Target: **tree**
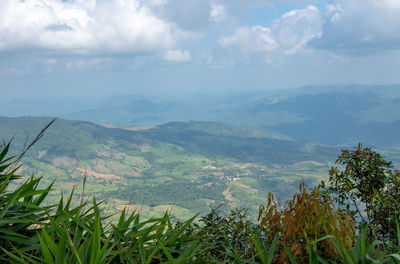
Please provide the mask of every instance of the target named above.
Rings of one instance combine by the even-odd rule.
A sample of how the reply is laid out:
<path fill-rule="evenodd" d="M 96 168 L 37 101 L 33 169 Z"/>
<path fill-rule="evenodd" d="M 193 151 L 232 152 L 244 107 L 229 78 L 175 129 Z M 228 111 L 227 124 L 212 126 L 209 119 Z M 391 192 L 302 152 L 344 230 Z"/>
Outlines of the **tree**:
<path fill-rule="evenodd" d="M 335 162 L 336 166 L 331 168 L 329 174 L 329 187 L 325 188 L 324 182 L 321 185 L 339 206 L 349 211 L 363 224 L 367 223 L 370 228 L 370 235 L 375 234 L 390 239 L 395 239 L 396 229 L 396 221 L 400 214 L 400 174 L 398 170 L 393 170 L 392 162 L 385 160 L 380 154 L 375 152 L 369 147 L 363 147 L 360 142 L 357 147 L 352 150 L 341 150 L 341 154 Z"/>

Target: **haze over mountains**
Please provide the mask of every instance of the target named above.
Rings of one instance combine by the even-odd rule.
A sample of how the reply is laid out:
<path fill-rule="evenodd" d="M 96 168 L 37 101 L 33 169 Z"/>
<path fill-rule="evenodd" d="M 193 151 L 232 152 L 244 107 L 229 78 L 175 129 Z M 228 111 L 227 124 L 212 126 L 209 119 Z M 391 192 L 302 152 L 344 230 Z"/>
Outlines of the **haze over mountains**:
<path fill-rule="evenodd" d="M 319 87 L 310 87 L 274 92 L 259 92 L 225 95 L 200 95 L 176 99 L 136 95 L 114 97 L 91 105 L 86 105 L 87 109 L 60 114 L 61 117 L 79 121 L 58 120 L 28 154 L 25 160 L 24 170 L 42 172 L 46 177 L 45 181 L 58 180 L 61 191 L 65 192 L 82 183 L 82 175 L 88 175 L 88 190 L 97 197 L 107 199 L 109 205 L 117 209 L 127 205 L 144 210 L 147 216 L 159 215 L 163 210 L 174 207 L 178 216 L 183 218 L 199 211 L 206 211 L 226 201 L 231 207 L 243 206 L 255 212 L 266 196 L 266 192 L 271 191 L 284 200 L 294 192 L 301 181 L 313 185 L 326 176 L 330 166 L 339 152 L 339 147 L 356 145 L 360 141 L 381 151 L 397 164 L 400 159 L 400 105 L 400 86 L 375 86 L 334 85 Z M 34 136 L 50 118 L 36 117 L 0 117 L 0 139 L 7 140 L 14 136 L 14 154 L 22 148 L 27 135 Z M 41 105 L 42 109 L 53 109 L 53 113 L 69 107 L 62 104 Z M 35 105 L 25 104 L 25 111 Z M 76 103 L 77 108 L 85 109 L 82 104 Z"/>
<path fill-rule="evenodd" d="M 378 146 L 395 146 L 400 144 L 400 140 L 397 136 L 400 126 L 400 85 L 373 86 L 357 85 L 327 85 L 323 86 L 311 86 L 295 89 L 266 92 L 262 91 L 235 93 L 198 94 L 178 97 L 173 95 L 165 96 L 127 95 L 111 97 L 98 103 L 94 102 L 34 102 L 19 102 L 16 107 L 15 101 L 9 104 L 3 104 L 2 112 L 9 116 L 32 115 L 41 116 L 45 113 L 49 116 L 57 116 L 71 120 L 83 120 L 101 124 L 109 124 L 122 127 L 157 125 L 169 122 L 194 120 L 199 121 L 215 121 L 238 126 L 254 128 L 267 129 L 298 141 L 314 142 L 333 145 L 351 145 L 359 141 Z M 14 104 L 14 109 L 8 106 Z"/>

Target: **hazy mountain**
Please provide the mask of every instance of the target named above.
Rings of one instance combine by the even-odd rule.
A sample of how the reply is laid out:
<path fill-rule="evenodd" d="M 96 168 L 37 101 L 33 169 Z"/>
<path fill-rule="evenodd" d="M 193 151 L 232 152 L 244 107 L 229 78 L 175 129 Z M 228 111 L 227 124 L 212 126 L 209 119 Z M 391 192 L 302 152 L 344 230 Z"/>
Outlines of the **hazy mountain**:
<path fill-rule="evenodd" d="M 400 118 L 400 85 L 385 86 L 331 85 L 333 86 L 313 86 L 283 91 L 276 91 L 262 98 L 238 105 L 232 105 L 220 111 L 215 111 L 212 120 L 222 121 L 226 123 L 242 126 L 252 127 L 267 128 L 300 141 L 313 142 L 335 145 L 353 145 L 359 141 L 376 146 L 400 146 L 400 140 L 397 136 L 400 132 L 398 125 Z"/>
<path fill-rule="evenodd" d="M 114 97 L 104 101 L 93 107 L 83 110 L 60 114 L 62 118 L 73 120 L 84 120 L 101 124 L 112 124 L 121 126 L 144 125 L 150 125 L 161 124 L 173 121 L 202 120 L 207 121 L 224 121 L 219 118 L 219 112 L 228 111 L 235 107 L 262 97 L 266 92 L 250 92 L 246 93 L 235 93 L 229 94 L 225 93 L 207 94 L 195 94 L 175 97 L 171 95 L 164 98 L 139 95 L 130 95 Z"/>
<path fill-rule="evenodd" d="M 398 125 L 400 118 L 400 107 L 398 103 L 400 98 L 400 86 L 368 87 L 358 87 L 334 86 L 323 89 L 303 89 L 301 93 L 283 96 L 276 98 L 268 98 L 254 102 L 243 109 L 244 116 L 259 116 L 261 126 L 266 127 L 287 135 L 297 140 L 316 142 L 327 144 L 353 144 L 360 141 L 373 145 L 379 145 L 392 146 L 400 144 L 400 139 L 394 135 L 400 132 Z M 286 115 L 298 118 L 285 120 L 284 118 L 274 123 L 262 122 L 262 117 L 275 112 L 278 116 Z"/>
<path fill-rule="evenodd" d="M 86 109 L 80 105 L 75 108 L 71 105 L 57 106 L 64 109 L 76 109 L 76 111 L 65 111 L 62 115 L 58 110 L 57 115 L 70 120 L 83 120 L 101 124 L 110 124 L 118 126 L 158 125 L 174 121 L 185 121 L 189 120 L 204 121 L 215 121 L 236 126 L 269 129 L 289 138 L 301 141 L 338 145 L 352 145 L 359 141 L 378 146 L 400 146 L 400 140 L 397 136 L 400 117 L 400 85 L 371 86 L 361 85 L 327 85 L 323 86 L 309 86 L 296 89 L 234 93 L 205 94 L 152 96 L 138 94 L 114 96 L 97 103 L 88 104 Z M 36 115 L 48 108 L 56 105 L 43 102 L 39 108 L 30 112 L 28 106 L 13 111 L 20 114 L 26 112 L 30 115 Z M 4 113 L 13 112 L 9 110 Z"/>
<path fill-rule="evenodd" d="M 200 131 L 213 135 L 227 137 L 257 138 L 265 138 L 283 140 L 293 140 L 289 137 L 284 135 L 268 129 L 264 129 L 252 128 L 238 126 L 225 124 L 220 122 L 200 121 L 188 121 L 184 122 L 172 122 L 164 125 L 158 126 L 163 128 L 166 127 L 172 127 L 179 128 L 183 130 L 187 130 Z"/>

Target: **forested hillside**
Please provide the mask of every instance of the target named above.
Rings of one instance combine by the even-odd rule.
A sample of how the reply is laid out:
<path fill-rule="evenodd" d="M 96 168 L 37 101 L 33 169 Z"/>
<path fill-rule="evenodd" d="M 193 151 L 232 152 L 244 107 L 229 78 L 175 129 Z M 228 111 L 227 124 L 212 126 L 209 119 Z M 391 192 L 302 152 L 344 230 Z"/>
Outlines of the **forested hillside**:
<path fill-rule="evenodd" d="M 88 175 L 86 186 L 88 193 L 106 201 L 114 211 L 125 206 L 143 211 L 144 215 L 161 215 L 165 209 L 171 209 L 180 218 L 199 212 L 206 212 L 226 202 L 225 211 L 237 206 L 248 208 L 254 213 L 266 198 L 266 194 L 270 191 L 282 200 L 289 198 L 303 180 L 312 186 L 326 176 L 330 164 L 337 153 L 338 149 L 316 144 L 299 143 L 272 131 L 231 126 L 214 122 L 175 122 L 154 127 L 110 128 L 86 122 L 70 121 L 59 119 L 47 130 L 45 134 L 25 156 L 23 170 L 26 174 L 34 171 L 43 177 L 43 182 L 48 183 L 56 179 L 57 189 L 67 193 L 75 186 L 81 186 L 84 175 Z M 31 139 L 51 119 L 30 117 L 14 118 L 1 117 L 0 122 L 1 127 L 0 136 L 5 142 L 14 136 L 12 152 L 17 153 L 22 149 L 28 135 Z M 53 192 L 50 198 L 58 199 L 59 193 Z"/>
<path fill-rule="evenodd" d="M 72 191 L 65 197 L 58 197 L 49 204 L 45 202 L 57 183 L 53 182 L 41 188 L 43 177 L 26 177 L 16 174 L 23 154 L 16 157 L 9 156 L 10 143 L 5 143 L 0 150 L 0 260 L 5 263 L 261 263 L 265 264 L 278 263 L 398 263 L 400 259 L 400 229 L 398 218 L 400 211 L 400 175 L 398 170 L 394 170 L 392 164 L 370 148 L 365 148 L 360 144 L 354 149 L 342 150 L 330 172 L 328 186 L 322 181 L 318 187 L 309 189 L 304 183 L 300 184 L 300 191 L 281 206 L 270 192 L 267 201 L 259 207 L 257 223 L 249 221 L 246 209 L 233 209 L 228 216 L 222 215 L 218 208 L 210 211 L 202 217 L 196 215 L 178 223 L 168 213 L 143 221 L 140 214 L 125 204 L 115 221 L 111 220 L 109 211 L 93 196 L 86 193 L 86 176 L 80 194 Z M 186 192 L 182 189 L 175 194 Z M 23 149 L 29 150 L 31 144 Z"/>

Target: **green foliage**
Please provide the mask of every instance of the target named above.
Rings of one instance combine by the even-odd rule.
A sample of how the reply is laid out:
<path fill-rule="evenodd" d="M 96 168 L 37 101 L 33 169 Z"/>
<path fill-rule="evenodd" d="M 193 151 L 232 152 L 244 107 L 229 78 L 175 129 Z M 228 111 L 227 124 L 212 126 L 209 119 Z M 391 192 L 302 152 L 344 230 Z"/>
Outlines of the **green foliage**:
<path fill-rule="evenodd" d="M 323 198 L 317 188 L 309 191 L 303 183 L 298 193 L 281 208 L 276 202 L 273 195 L 269 193 L 267 204 L 260 207 L 258 219 L 260 225 L 269 231 L 268 239 L 272 239 L 276 234 L 279 234 L 278 243 L 278 253 L 275 259 L 275 263 L 285 263 L 292 258 L 296 258 L 301 263 L 312 261 L 312 256 L 318 253 L 325 257 L 334 257 L 336 253 L 332 244 L 329 240 L 321 240 L 321 237 L 333 235 L 347 246 L 351 246 L 352 244 L 355 231 L 354 222 L 351 215 L 336 208 L 331 201 Z M 319 241 L 321 245 L 315 247 Z M 307 254 L 308 251 L 311 255 Z"/>
<path fill-rule="evenodd" d="M 239 258 L 243 259 L 248 258 L 252 255 L 250 241 L 253 226 L 246 218 L 246 212 L 243 210 L 238 210 L 232 211 L 228 217 L 223 217 L 218 211 L 213 209 L 210 213 L 200 219 L 203 225 L 197 232 L 197 235 L 206 243 L 204 244 L 213 245 L 206 251 L 204 256 L 205 260 L 216 259 L 223 261 L 227 261 L 231 259 Z"/>
<path fill-rule="evenodd" d="M 400 173 L 396 170 L 392 170 L 392 163 L 387 161 L 378 153 L 367 147 L 364 148 L 360 142 L 357 148 L 350 150 L 342 150 L 341 154 L 335 162 L 338 167 L 332 167 L 329 173 L 329 186 L 325 188 L 332 197 L 338 204 L 360 218 L 363 222 L 368 224 L 370 228 L 369 236 L 377 235 L 383 238 L 396 242 L 396 220 L 400 215 Z"/>
<path fill-rule="evenodd" d="M 382 234 L 379 238 L 369 239 L 366 226 L 361 229 L 357 238 L 353 239 L 354 232 L 351 219 L 346 213 L 336 209 L 331 201 L 321 196 L 317 188 L 310 192 L 302 185 L 299 193 L 282 210 L 274 201 L 271 194 L 266 207 L 260 207 L 260 223 L 256 224 L 249 221 L 245 210 L 233 210 L 229 216 L 223 216 L 216 209 L 200 219 L 200 224 L 195 223 L 197 214 L 184 222 L 175 222 L 167 213 L 160 217 L 143 220 L 137 212 L 128 213 L 125 208 L 114 223 L 102 206 L 102 202 L 97 202 L 95 198 L 89 202 L 85 193 L 86 181 L 85 177 L 79 204 L 73 205 L 74 190 L 65 200 L 62 196 L 55 205 L 45 205 L 45 199 L 51 192 L 53 184 L 43 188 L 40 184 L 41 178 L 17 176 L 22 156 L 9 157 L 10 142 L 0 150 L 0 262 L 5 263 L 47 263 L 70 264 L 125 263 L 260 263 L 266 264 L 277 263 L 400 263 L 400 227 L 396 220 L 390 238 Z M 372 204 L 378 213 L 385 214 L 387 209 L 394 208 L 387 198 L 396 193 L 398 172 L 385 169 L 384 174 L 379 180 L 385 179 L 383 190 L 379 193 L 374 189 L 372 195 L 383 195 L 382 203 Z M 390 163 L 380 162 L 382 158 L 377 156 L 375 166 L 389 168 Z M 383 225 L 373 227 L 380 232 Z M 24 153 L 33 145 L 29 144 Z M 369 170 L 373 173 L 381 170 Z M 34 142 L 43 134 L 41 132 Z"/>
<path fill-rule="evenodd" d="M 394 247 L 389 250 L 385 245 L 384 241 L 379 240 L 375 239 L 371 241 L 368 239 L 366 234 L 367 226 L 363 226 L 360 231 L 360 234 L 357 240 L 351 248 L 335 237 L 331 236 L 321 238 L 321 241 L 326 240 L 331 240 L 334 246 L 337 253 L 336 257 L 333 259 L 326 259 L 322 258 L 315 253 L 310 250 L 310 256 L 312 255 L 317 258 L 318 258 L 319 262 L 312 262 L 315 263 L 333 263 L 356 264 L 362 263 L 363 264 L 368 264 L 372 263 L 377 264 L 381 264 L 385 263 L 396 264 L 400 263 L 400 244 Z"/>
<path fill-rule="evenodd" d="M 41 139 L 26 155 L 21 173 L 39 172 L 45 176 L 41 181 L 43 185 L 49 184 L 56 179 L 57 185 L 53 187 L 58 191 L 48 193 L 47 203 L 58 203 L 60 192 L 68 194 L 74 185 L 81 186 L 85 169 L 102 175 L 98 177 L 89 175 L 86 191 L 100 200 L 104 200 L 114 213 L 124 205 L 146 205 L 141 212 L 142 217 L 161 217 L 163 213 L 157 206 L 169 206 L 174 208 L 171 214 L 183 220 L 198 212 L 206 213 L 219 204 L 229 201 L 223 193 L 228 187 L 233 200 L 231 210 L 236 206 L 248 208 L 252 216 L 256 215 L 259 204 L 264 201 L 266 193 L 272 192 L 282 200 L 289 199 L 292 193 L 296 191 L 299 183 L 305 180 L 311 187 L 325 174 L 328 167 L 327 162 L 336 156 L 336 148 L 275 139 L 257 130 L 236 128 L 217 123 L 203 122 L 174 122 L 152 129 L 135 131 L 117 128 L 109 128 L 86 122 L 70 121 L 58 119 Z M 16 135 L 9 153 L 17 154 L 23 147 L 27 135 L 34 135 L 51 119 L 30 117 L 12 118 L 0 117 L 0 138 L 9 138 Z M 74 195 L 72 203 L 76 206 L 79 202 Z M 246 185 L 256 190 L 250 195 L 251 190 Z M 238 182 L 233 182 L 233 178 L 240 178 Z M 245 185 L 235 185 L 231 183 L 242 183 Z M 106 175 L 115 175 L 111 179 Z M 308 161 L 307 166 L 302 161 Z"/>
<path fill-rule="evenodd" d="M 248 221 L 244 210 L 233 211 L 228 218 L 224 218 L 214 211 L 201 219 L 203 225 L 194 224 L 195 216 L 183 222 L 173 223 L 168 213 L 162 217 L 141 221 L 139 215 L 135 211 L 128 215 L 125 208 L 116 223 L 107 222 L 107 218 L 95 198 L 91 204 L 83 200 L 85 188 L 83 189 L 80 203 L 77 207 L 72 206 L 73 191 L 65 202 L 63 196 L 56 206 L 43 206 L 44 197 L 50 192 L 51 186 L 42 190 L 37 187 L 41 179 L 30 178 L 12 191 L 7 191 L 7 187 L 14 181 L 20 178 L 14 174 L 19 167 L 15 167 L 6 174 L 1 174 L 1 184 L 2 190 L 0 194 L 1 208 L 1 252 L 0 259 L 6 263 L 134 263 L 253 263 L 258 262 L 271 264 L 276 245 L 276 239 L 270 243 L 270 247 L 266 247 L 265 231 Z M 12 159 L 6 157 L 9 148 L 7 144 L 0 155 L 3 171 L 16 165 Z"/>
<path fill-rule="evenodd" d="M 272 263 L 274 257 L 277 241 L 277 236 L 272 241 L 268 241 L 267 236 L 268 231 L 260 226 L 251 222 L 247 218 L 246 210 L 242 209 L 238 209 L 232 210 L 228 217 L 223 217 L 218 209 L 213 209 L 210 213 L 200 219 L 201 225 L 195 225 L 191 232 L 198 237 L 201 244 L 207 245 L 202 253 L 197 259 L 201 263 L 259 263 L 268 264 Z"/>
<path fill-rule="evenodd" d="M 0 253 L 0 260 L 5 259 L 6 253 L 16 247 L 22 252 L 33 250 L 39 246 L 31 238 L 36 236 L 35 226 L 41 223 L 46 218 L 46 212 L 53 206 L 42 206 L 41 204 L 51 189 L 52 183 L 46 188 L 42 189 L 38 187 L 41 178 L 36 179 L 32 176 L 27 179 L 19 186 L 12 186 L 12 183 L 23 178 L 15 173 L 20 169 L 19 161 L 23 154 L 17 157 L 13 156 L 9 157 L 7 155 L 10 148 L 10 142 L 4 146 L 0 154 L 0 247 L 2 250 Z M 23 153 L 27 151 L 30 146 L 28 146 Z M 40 138 L 41 134 L 39 134 L 36 141 Z"/>
<path fill-rule="evenodd" d="M 153 206 L 153 205 L 166 204 L 176 205 L 191 208 L 187 205 L 190 205 L 200 198 L 207 199 L 212 199 L 223 200 L 224 198 L 222 192 L 227 188 L 225 184 L 218 182 L 210 186 L 198 187 L 202 182 L 193 183 L 186 181 L 177 181 L 173 183 L 166 183 L 160 186 L 150 185 L 130 186 L 129 188 L 132 192 L 110 192 L 110 196 L 120 199 L 129 201 L 134 204 L 139 204 L 144 203 Z M 206 185 L 206 181 L 201 185 Z"/>
<path fill-rule="evenodd" d="M 146 263 L 158 263 L 168 261 L 172 263 L 185 263 L 199 253 L 200 247 L 195 236 L 184 233 L 192 225 L 195 216 L 179 225 L 173 224 L 167 214 L 163 217 L 139 222 L 139 216 L 135 211 L 126 217 L 126 210 L 122 212 L 117 225 L 106 223 L 103 210 L 99 208 L 99 204 L 94 198 L 91 206 L 87 201 L 83 201 L 76 207 L 71 207 L 73 191 L 65 203 L 63 197 L 56 206 L 46 206 L 42 204 L 44 199 L 51 189 L 51 185 L 43 190 L 38 188 L 41 178 L 36 179 L 32 177 L 22 183 L 12 191 L 7 190 L 12 183 L 22 177 L 14 175 L 19 168 L 16 164 L 17 160 L 6 157 L 10 144 L 7 144 L 0 154 L 0 210 L 0 258 L 1 262 L 22 263 Z"/>

